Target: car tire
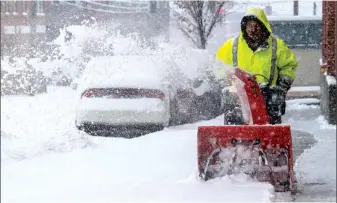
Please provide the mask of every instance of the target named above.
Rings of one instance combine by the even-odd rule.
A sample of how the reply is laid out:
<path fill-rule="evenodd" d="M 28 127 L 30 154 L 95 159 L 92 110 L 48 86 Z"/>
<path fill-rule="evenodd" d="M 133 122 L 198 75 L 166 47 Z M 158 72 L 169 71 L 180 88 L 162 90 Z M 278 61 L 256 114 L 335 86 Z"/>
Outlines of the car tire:
<path fill-rule="evenodd" d="M 171 101 L 170 108 L 170 117 L 169 126 L 173 126 L 180 125 L 187 123 L 191 120 L 191 109 L 187 110 L 189 111 L 189 113 L 188 115 L 179 113 L 178 111 L 177 102 L 176 98 L 175 98 Z"/>
<path fill-rule="evenodd" d="M 220 101 L 221 103 L 221 98 L 217 98 L 216 93 L 211 92 L 207 92 L 209 93 L 206 93 L 201 97 L 198 98 L 196 104 L 198 111 L 199 114 L 199 118 L 202 120 L 208 120 L 214 118 L 219 115 L 220 115 L 220 110 L 221 106 Z"/>
<path fill-rule="evenodd" d="M 176 100 L 174 99 L 170 101 L 170 115 L 169 122 L 169 126 L 173 126 L 177 124 L 177 113 L 176 104 Z"/>

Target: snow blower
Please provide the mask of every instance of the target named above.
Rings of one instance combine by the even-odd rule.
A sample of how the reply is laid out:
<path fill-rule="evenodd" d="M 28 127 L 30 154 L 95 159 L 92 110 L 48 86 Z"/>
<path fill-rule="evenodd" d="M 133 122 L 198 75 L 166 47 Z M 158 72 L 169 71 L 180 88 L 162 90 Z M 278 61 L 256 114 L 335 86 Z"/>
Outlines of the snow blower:
<path fill-rule="evenodd" d="M 233 76 L 236 92 L 237 106 L 231 111 L 225 112 L 224 116 L 226 121 L 225 125 L 221 126 L 199 126 L 197 138 L 198 154 L 198 167 L 199 177 L 205 181 L 227 175 L 242 173 L 246 174 L 259 181 L 264 182 L 268 182 L 274 186 L 276 192 L 290 192 L 294 194 L 296 190 L 296 181 L 294 178 L 291 130 L 289 125 L 279 124 L 281 115 L 280 111 L 284 111 L 277 99 L 280 94 L 267 85 L 261 85 L 256 80 L 256 76 L 238 68 L 234 68 Z M 265 95 L 271 92 L 277 93 Z"/>

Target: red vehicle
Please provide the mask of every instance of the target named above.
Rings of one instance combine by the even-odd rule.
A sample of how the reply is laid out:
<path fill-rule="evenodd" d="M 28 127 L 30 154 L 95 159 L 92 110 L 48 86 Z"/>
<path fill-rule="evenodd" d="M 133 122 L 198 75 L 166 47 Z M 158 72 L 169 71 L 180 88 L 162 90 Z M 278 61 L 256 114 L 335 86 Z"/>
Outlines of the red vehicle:
<path fill-rule="evenodd" d="M 199 176 L 202 180 L 206 181 L 214 178 L 233 174 L 244 173 L 259 181 L 271 183 L 274 187 L 276 192 L 286 192 L 290 191 L 293 195 L 296 191 L 296 181 L 294 177 L 293 164 L 293 158 L 291 130 L 289 125 L 277 124 L 274 119 L 279 119 L 280 114 L 276 113 L 275 106 L 267 98 L 276 98 L 274 97 L 266 97 L 266 88 L 257 83 L 253 75 L 236 67 L 233 74 L 236 89 L 237 99 L 240 106 L 240 113 L 241 117 L 232 118 L 233 123 L 222 126 L 199 126 L 197 138 L 198 154 L 198 164 Z"/>

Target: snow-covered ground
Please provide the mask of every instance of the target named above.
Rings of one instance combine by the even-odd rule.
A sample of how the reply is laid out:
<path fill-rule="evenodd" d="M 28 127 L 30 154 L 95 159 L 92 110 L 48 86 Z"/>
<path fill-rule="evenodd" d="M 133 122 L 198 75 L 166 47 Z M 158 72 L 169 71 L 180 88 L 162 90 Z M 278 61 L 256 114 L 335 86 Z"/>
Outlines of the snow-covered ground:
<path fill-rule="evenodd" d="M 220 201 L 224 200 L 233 201 L 247 201 L 253 199 L 264 202 L 268 202 L 272 196 L 270 192 L 271 188 L 268 184 L 252 182 L 243 177 L 226 178 L 220 181 L 214 181 L 204 184 L 197 181 L 194 177 L 196 169 L 196 126 L 186 129 L 169 129 L 131 140 L 112 138 L 103 138 L 91 137 L 77 133 L 73 125 L 74 107 L 73 98 L 75 93 L 68 89 L 59 88 L 57 89 L 50 89 L 50 93 L 34 97 L 3 97 L 1 102 L 2 108 L 2 122 L 1 151 L 2 158 L 1 189 L 3 202 L 99 202 L 128 200 L 133 201 L 146 201 L 150 200 L 161 201 Z M 209 121 L 210 124 L 219 124 L 219 121 Z M 239 195 L 245 190 L 246 196 Z"/>
<path fill-rule="evenodd" d="M 48 94 L 41 94 L 33 97 L 25 96 L 15 96 L 1 97 L 1 164 L 6 165 L 8 162 L 28 159 L 48 153 L 59 152 L 67 152 L 77 148 L 84 148 L 93 144 L 87 136 L 81 134 L 74 128 L 75 102 L 75 92 L 69 88 L 54 88 L 48 88 Z"/>
<path fill-rule="evenodd" d="M 97 202 L 120 201 L 196 201 L 265 202 L 274 201 L 274 194 L 271 186 L 265 183 L 258 183 L 243 176 L 229 177 L 202 183 L 196 179 L 197 156 L 196 151 L 196 131 L 198 125 L 222 125 L 222 117 L 208 121 L 172 127 L 134 139 L 92 137 L 85 134 L 78 133 L 74 126 L 75 92 L 69 88 L 50 88 L 47 94 L 40 95 L 33 97 L 19 96 L 1 97 L 1 104 L 1 195 L 1 202 Z M 335 134 L 336 126 L 330 126 L 317 114 L 319 106 L 303 106 L 296 102 L 288 104 L 289 114 L 285 122 L 291 123 L 293 129 L 313 133 L 318 141 L 314 147 L 306 150 L 297 161 L 295 167 L 300 184 L 305 186 L 299 199 L 325 201 L 320 198 L 327 194 L 329 200 L 335 201 L 336 163 L 335 147 L 336 138 Z M 279 196 L 277 200 L 287 200 Z"/>

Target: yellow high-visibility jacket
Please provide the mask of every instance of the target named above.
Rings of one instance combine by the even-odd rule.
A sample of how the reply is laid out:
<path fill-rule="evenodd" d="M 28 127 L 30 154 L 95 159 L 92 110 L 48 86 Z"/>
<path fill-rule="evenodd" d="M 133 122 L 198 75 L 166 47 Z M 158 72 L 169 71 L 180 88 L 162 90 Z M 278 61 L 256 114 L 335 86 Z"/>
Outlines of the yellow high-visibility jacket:
<path fill-rule="evenodd" d="M 276 85 L 277 78 L 281 75 L 286 76 L 291 79 L 294 80 L 296 76 L 296 69 L 298 65 L 298 62 L 293 53 L 287 46 L 284 41 L 274 36 L 273 37 L 271 26 L 263 10 L 261 9 L 254 8 L 248 10 L 245 16 L 253 15 L 259 19 L 264 25 L 270 33 L 268 40 L 267 38 L 268 46 L 265 48 L 258 48 L 254 53 L 248 45 L 244 39 L 242 29 L 239 36 L 228 40 L 220 47 L 216 54 L 216 58 L 221 61 L 230 66 L 234 66 L 233 61 L 233 45 L 236 38 L 237 38 L 237 62 L 236 66 L 253 74 L 259 74 L 265 76 L 266 78 L 257 76 L 256 78 L 258 82 L 263 83 L 270 82 L 266 79 L 272 79 L 272 83 L 269 85 Z M 277 42 L 275 48 L 276 59 L 274 72 L 272 70 L 272 51 L 273 47 L 272 42 Z M 226 71 L 223 67 L 218 73 L 217 77 L 223 77 Z"/>

